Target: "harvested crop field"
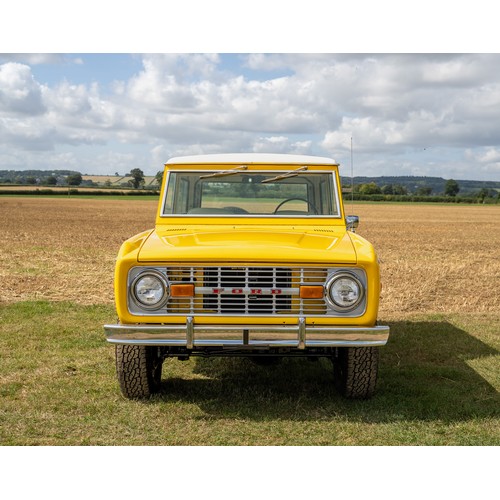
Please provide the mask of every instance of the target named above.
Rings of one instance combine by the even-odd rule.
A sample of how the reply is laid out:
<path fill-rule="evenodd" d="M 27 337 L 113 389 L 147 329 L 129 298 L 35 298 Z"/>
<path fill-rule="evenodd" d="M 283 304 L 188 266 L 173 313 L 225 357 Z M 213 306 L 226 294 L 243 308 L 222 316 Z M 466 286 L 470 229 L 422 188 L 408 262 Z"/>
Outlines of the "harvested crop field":
<path fill-rule="evenodd" d="M 115 257 L 122 242 L 132 235 L 154 225 L 157 200 L 144 201 L 140 200 L 127 201 L 44 198 L 20 198 L 0 198 L 0 212 L 3 228 L 0 238 L 1 265 L 0 278 L 2 282 L 0 301 L 37 300 L 43 299 L 72 301 L 79 304 L 92 304 L 113 303 L 113 273 Z"/>
<path fill-rule="evenodd" d="M 383 284 L 380 316 L 394 318 L 410 313 L 455 312 L 497 312 L 500 308 L 500 263 L 498 253 L 500 246 L 500 206 L 477 206 L 360 204 L 353 207 L 349 205 L 347 211 L 361 217 L 359 232 L 374 244 L 380 259 Z M 120 245 L 127 238 L 154 225 L 157 200 L 97 200 L 34 198 L 0 198 L 0 213 L 3 228 L 0 236 L 1 270 L 0 302 L 41 299 L 70 301 L 80 304 L 111 304 L 113 300 L 113 275 L 114 261 Z"/>

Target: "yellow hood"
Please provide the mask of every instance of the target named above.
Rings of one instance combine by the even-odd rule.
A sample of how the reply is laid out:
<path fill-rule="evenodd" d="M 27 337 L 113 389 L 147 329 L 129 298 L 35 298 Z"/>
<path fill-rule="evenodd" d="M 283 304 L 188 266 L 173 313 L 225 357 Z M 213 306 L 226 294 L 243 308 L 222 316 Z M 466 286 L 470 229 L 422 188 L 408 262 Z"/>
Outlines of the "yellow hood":
<path fill-rule="evenodd" d="M 344 227 L 284 227 L 213 226 L 205 227 L 176 228 L 171 226 L 167 228 L 159 227 L 146 239 L 140 250 L 138 258 L 139 262 L 161 262 L 166 260 L 170 262 L 280 262 L 322 264 L 357 264 L 356 251 Z"/>

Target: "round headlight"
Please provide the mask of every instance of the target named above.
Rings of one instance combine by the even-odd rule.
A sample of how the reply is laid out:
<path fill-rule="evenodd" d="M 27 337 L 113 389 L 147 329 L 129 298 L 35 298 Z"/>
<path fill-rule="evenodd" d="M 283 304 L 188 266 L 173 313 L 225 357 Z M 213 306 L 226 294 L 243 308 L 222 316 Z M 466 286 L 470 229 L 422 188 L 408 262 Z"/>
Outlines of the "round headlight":
<path fill-rule="evenodd" d="M 142 307 L 149 308 L 157 308 L 161 306 L 168 297 L 168 286 L 164 278 L 160 274 L 144 273 L 137 277 L 133 284 L 133 293 L 136 300 Z"/>
<path fill-rule="evenodd" d="M 363 286 L 357 277 L 351 274 L 345 273 L 344 273 L 333 276 L 327 285 L 328 289 L 328 296 L 333 306 L 340 309 L 345 310 L 353 309 L 359 304 L 363 297 Z"/>

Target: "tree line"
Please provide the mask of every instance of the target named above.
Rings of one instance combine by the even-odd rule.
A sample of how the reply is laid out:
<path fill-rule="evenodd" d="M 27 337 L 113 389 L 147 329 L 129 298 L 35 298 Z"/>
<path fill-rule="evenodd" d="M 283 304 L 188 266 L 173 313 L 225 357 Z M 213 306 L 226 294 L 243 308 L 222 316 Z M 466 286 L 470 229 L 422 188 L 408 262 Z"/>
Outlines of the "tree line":
<path fill-rule="evenodd" d="M 343 178 L 343 191 L 346 196 L 350 196 L 357 200 L 388 201 L 431 201 L 496 203 L 500 202 L 500 182 L 462 181 L 430 177 L 395 177 L 370 178 L 362 177 L 354 178 L 354 192 L 352 188 L 352 179 Z M 36 185 L 49 187 L 62 186 L 76 187 L 81 186 L 96 187 L 103 186 L 107 188 L 115 187 L 109 180 L 100 185 L 90 180 L 83 180 L 82 173 L 70 170 L 48 171 L 31 170 L 25 171 L 0 171 L 0 183 L 4 184 L 25 185 Z M 131 178 L 121 184 L 120 188 L 145 189 L 145 175 L 141 168 L 135 168 L 123 176 L 115 172 L 116 177 L 122 179 Z M 164 171 L 158 171 L 154 178 L 158 189 L 161 185 Z M 250 193 L 238 193 L 243 196 Z"/>
<path fill-rule="evenodd" d="M 68 170 L 45 171 L 39 170 L 15 171 L 0 170 L 0 184 L 42 186 L 46 187 L 65 186 L 80 186 L 95 187 L 100 185 L 90 180 L 84 180 L 82 174 L 79 172 Z M 118 179 L 131 178 L 121 185 L 120 188 L 126 188 L 141 189 L 145 188 L 145 174 L 140 168 L 136 168 L 122 176 L 116 172 L 115 175 Z M 155 175 L 155 181 L 158 187 L 161 185 L 163 174 L 162 170 Z M 112 182 L 108 180 L 103 183 L 104 187 L 112 187 Z"/>
<path fill-rule="evenodd" d="M 375 181 L 351 185 L 343 184 L 343 190 L 346 195 L 352 194 L 354 198 L 358 200 L 389 201 L 442 201 L 473 202 L 492 203 L 500 201 L 500 189 L 482 187 L 482 188 L 474 190 L 469 190 L 461 196 L 458 196 L 461 191 L 460 183 L 453 179 L 449 179 L 444 182 L 443 191 L 435 192 L 433 187 L 425 184 L 417 185 L 412 191 L 406 186 L 398 183 L 378 185 Z M 469 183 L 474 181 L 465 181 Z"/>
<path fill-rule="evenodd" d="M 374 182 L 368 182 L 370 183 L 354 184 L 354 192 L 365 195 L 379 194 L 392 195 L 406 195 L 410 194 L 408 187 L 400 184 L 385 184 L 381 186 Z M 459 193 L 460 189 L 458 182 L 453 179 L 450 179 L 446 181 L 443 194 L 447 196 L 455 196 Z M 424 185 L 416 187 L 416 188 L 413 194 L 420 196 L 427 196 L 431 195 L 433 191 L 433 187 Z"/>

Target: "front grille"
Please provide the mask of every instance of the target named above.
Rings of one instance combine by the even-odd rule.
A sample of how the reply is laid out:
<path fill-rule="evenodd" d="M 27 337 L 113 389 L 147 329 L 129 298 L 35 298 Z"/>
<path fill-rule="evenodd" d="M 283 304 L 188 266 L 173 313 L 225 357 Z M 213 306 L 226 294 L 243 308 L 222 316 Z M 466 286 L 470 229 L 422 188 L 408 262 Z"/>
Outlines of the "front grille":
<path fill-rule="evenodd" d="M 268 267 L 170 267 L 163 269 L 170 284 L 195 284 L 195 297 L 170 297 L 164 308 L 156 314 L 169 315 L 246 315 L 323 315 L 328 314 L 325 299 L 302 299 L 299 295 L 299 285 L 324 285 L 328 275 L 328 270 L 323 268 Z"/>
<path fill-rule="evenodd" d="M 292 302 L 291 271 L 288 269 L 276 268 L 204 268 L 204 289 L 211 288 L 213 293 L 204 294 L 203 309 L 223 314 L 242 313 L 257 314 L 268 313 L 272 314 L 282 311 L 290 311 Z"/>

